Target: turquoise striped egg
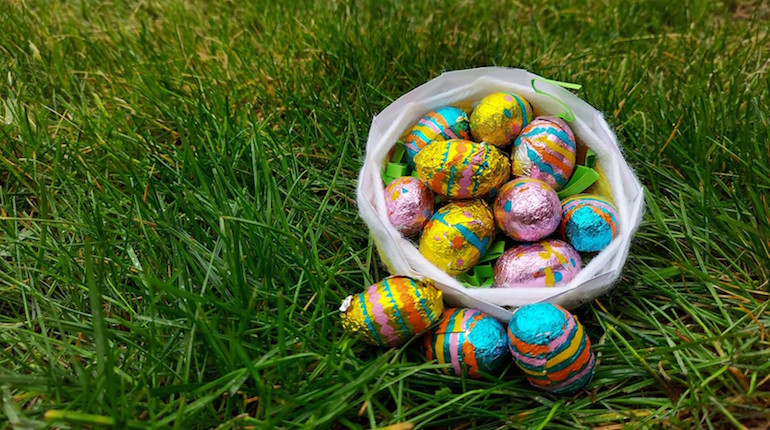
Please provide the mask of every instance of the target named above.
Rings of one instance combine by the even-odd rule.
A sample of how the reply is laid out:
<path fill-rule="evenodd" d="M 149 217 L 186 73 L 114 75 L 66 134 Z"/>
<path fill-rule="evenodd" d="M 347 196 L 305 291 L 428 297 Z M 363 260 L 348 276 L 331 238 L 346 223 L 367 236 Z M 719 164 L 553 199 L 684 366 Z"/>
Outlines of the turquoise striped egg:
<path fill-rule="evenodd" d="M 515 363 L 525 374 L 531 385 L 555 393 L 573 393 L 586 386 L 593 377 L 595 358 L 591 348 L 591 342 L 579 321 L 568 311 L 560 306 L 548 303 L 538 303 L 520 307 L 513 313 L 508 326 L 508 344 Z"/>

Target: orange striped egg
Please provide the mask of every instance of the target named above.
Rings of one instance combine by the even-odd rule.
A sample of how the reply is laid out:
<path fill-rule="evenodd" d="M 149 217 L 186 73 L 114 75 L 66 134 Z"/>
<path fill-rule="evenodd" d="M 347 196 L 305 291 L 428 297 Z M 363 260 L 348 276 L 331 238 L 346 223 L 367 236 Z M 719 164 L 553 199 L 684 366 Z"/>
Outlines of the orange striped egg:
<path fill-rule="evenodd" d="M 443 369 L 445 373 L 460 376 L 466 371 L 468 376 L 477 379 L 482 377 L 480 372 L 494 373 L 502 367 L 510 356 L 504 327 L 493 317 L 478 310 L 462 308 L 450 308 L 445 310 L 438 324 L 424 339 L 424 347 L 427 360 L 436 360 L 440 364 L 451 364 L 451 367 Z"/>
<path fill-rule="evenodd" d="M 521 135 L 516 139 L 512 153 L 512 169 L 515 176 L 526 176 L 544 181 L 558 191 L 568 182 L 573 172 L 576 160 L 576 143 L 574 135 L 567 123 L 556 117 L 546 117 L 537 117 L 521 131 Z"/>
<path fill-rule="evenodd" d="M 409 339 L 422 333 L 438 320 L 443 309 L 442 292 L 429 283 L 417 281 L 403 276 L 392 276 L 370 286 L 363 292 L 357 295 L 347 297 L 340 307 L 343 329 L 352 334 L 359 335 L 367 342 L 371 344 L 390 347 L 402 345 Z"/>
<path fill-rule="evenodd" d="M 596 359 L 591 349 L 591 342 L 579 321 L 568 311 L 560 306 L 548 303 L 537 303 L 520 307 L 513 313 L 508 326 L 508 344 L 515 363 L 525 374 L 529 382 L 534 386 L 555 393 L 573 393 L 586 386 L 592 378 Z"/>

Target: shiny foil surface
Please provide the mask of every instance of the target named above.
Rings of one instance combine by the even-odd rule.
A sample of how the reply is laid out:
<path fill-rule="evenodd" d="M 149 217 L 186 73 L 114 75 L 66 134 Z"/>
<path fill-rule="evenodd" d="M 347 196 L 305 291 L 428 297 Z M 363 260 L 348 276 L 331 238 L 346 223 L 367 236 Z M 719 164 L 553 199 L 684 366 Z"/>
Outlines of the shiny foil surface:
<path fill-rule="evenodd" d="M 559 229 L 560 235 L 578 251 L 583 252 L 598 252 L 605 248 L 618 235 L 618 218 L 615 206 L 607 199 L 598 195 L 590 194 L 577 194 L 563 200 L 561 214 L 562 219 Z"/>
<path fill-rule="evenodd" d="M 407 161 L 410 165 L 414 165 L 414 158 L 422 149 L 433 141 L 440 141 L 454 139 L 470 140 L 469 118 L 465 112 L 457 107 L 449 106 L 445 106 L 430 112 L 423 117 L 411 130 L 405 141 L 405 145 Z"/>
<path fill-rule="evenodd" d="M 442 196 L 454 199 L 469 199 L 483 196 L 487 194 L 493 189 L 503 184 L 510 176 L 510 162 L 508 157 L 494 147 L 485 143 L 477 143 L 465 140 L 448 140 L 434 142 L 422 149 L 415 158 L 416 169 L 420 179 L 424 181 L 432 191 Z"/>
<path fill-rule="evenodd" d="M 531 385 L 555 393 L 574 393 L 587 385 L 593 377 L 595 358 L 591 348 L 591 342 L 577 318 L 560 306 L 547 303 L 537 303 L 524 306 L 516 310 L 510 320 L 507 331 L 510 351 L 517 366 L 524 372 Z"/>
<path fill-rule="evenodd" d="M 476 141 L 489 143 L 498 147 L 504 147 L 508 145 L 519 135 L 521 131 L 533 118 L 533 111 L 529 102 L 517 94 L 506 92 L 498 92 L 483 98 L 474 109 L 470 118 L 470 127 L 472 136 Z"/>
<path fill-rule="evenodd" d="M 470 201 L 459 201 L 448 204 L 437 211 L 426 226 L 420 238 L 419 250 L 424 257 L 439 268 L 452 276 L 460 275 L 470 269 L 486 252 L 494 237 L 495 231 L 494 221 L 492 212 L 488 205 L 482 200 L 472 200 Z"/>
<path fill-rule="evenodd" d="M 403 176 L 395 179 L 388 184 L 385 190 L 385 205 L 388 217 L 392 225 L 403 235 L 408 237 L 417 235 L 433 215 L 435 203 L 434 195 L 423 182 L 417 178 L 409 176 Z"/>
<path fill-rule="evenodd" d="M 504 288 L 531 287 L 557 287 L 565 285 L 575 277 L 581 269 L 582 261 L 577 251 L 568 244 L 560 240 L 548 239 L 537 243 L 521 245 L 508 249 L 497 260 L 494 267 L 494 286 Z"/>
<path fill-rule="evenodd" d="M 540 240 L 554 232 L 559 225 L 561 218 L 561 203 L 555 191 L 546 183 L 536 179 L 523 177 L 515 179 L 503 185 L 494 201 L 494 215 L 497 224 L 504 233 L 515 240 L 528 242 Z"/>
<path fill-rule="evenodd" d="M 515 140 L 512 155 L 512 167 L 514 176 L 525 176 L 543 180 L 556 190 L 560 190 L 569 180 L 575 167 L 577 146 L 574 135 L 569 126 L 561 118 L 544 116 L 536 118 L 523 129 L 519 137 Z"/>
<path fill-rule="evenodd" d="M 445 310 L 437 326 L 424 337 L 424 350 L 428 360 L 436 360 L 440 364 L 451 364 L 451 367 L 443 369 L 445 373 L 462 377 L 464 370 L 470 378 L 481 379 L 481 371 L 488 373 L 495 373 L 509 361 L 510 355 L 508 348 L 505 328 L 493 317 L 478 310 L 463 308 L 450 308 Z"/>
<path fill-rule="evenodd" d="M 432 285 L 401 276 L 392 276 L 372 285 L 360 294 L 348 297 L 340 306 L 343 329 L 350 333 L 359 335 L 367 342 L 371 344 L 390 347 L 402 345 L 409 339 L 422 333 L 440 318 L 443 310 L 442 292 Z"/>

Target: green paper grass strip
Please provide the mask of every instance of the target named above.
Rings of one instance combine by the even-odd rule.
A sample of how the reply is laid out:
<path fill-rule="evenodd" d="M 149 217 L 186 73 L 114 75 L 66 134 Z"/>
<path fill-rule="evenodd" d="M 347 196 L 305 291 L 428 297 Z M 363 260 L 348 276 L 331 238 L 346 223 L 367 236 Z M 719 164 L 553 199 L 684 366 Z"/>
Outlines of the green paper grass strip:
<path fill-rule="evenodd" d="M 583 191 L 593 184 L 599 178 L 599 174 L 591 168 L 579 165 L 578 165 L 569 181 L 562 190 L 557 192 L 558 197 L 561 199 L 577 194 Z"/>
<path fill-rule="evenodd" d="M 503 254 L 505 250 L 505 241 L 495 241 L 490 247 L 484 256 L 480 258 L 479 263 L 483 263 L 495 260 Z"/>
<path fill-rule="evenodd" d="M 386 175 L 390 176 L 394 178 L 405 176 L 408 170 L 406 164 L 398 163 L 391 162 L 387 164 L 386 171 Z"/>
<path fill-rule="evenodd" d="M 405 153 L 405 146 L 403 142 L 401 141 L 397 141 L 396 146 L 395 144 L 393 155 L 391 161 L 392 162 L 396 163 L 400 163 L 403 161 L 403 157 Z"/>
<path fill-rule="evenodd" d="M 554 80 L 550 79 L 541 78 L 539 80 L 559 86 L 563 87 L 564 88 L 577 91 L 578 90 L 582 89 L 582 85 L 580 84 L 561 81 Z"/>
<path fill-rule="evenodd" d="M 461 282 L 466 286 L 471 287 L 489 287 L 493 285 L 494 279 L 494 270 L 492 264 L 481 264 L 474 267 L 471 272 L 460 275 L 459 280 Z"/>
<path fill-rule="evenodd" d="M 564 82 L 540 78 L 531 80 L 531 85 L 534 91 L 538 94 L 544 95 L 553 99 L 559 103 L 566 111 L 561 113 L 554 115 L 568 122 L 575 121 L 575 116 L 571 109 L 558 97 L 544 91 L 537 89 L 535 85 L 536 80 L 560 86 L 568 89 L 577 90 L 581 89 L 583 85 Z"/>
<path fill-rule="evenodd" d="M 474 287 L 480 287 L 480 280 L 476 277 L 475 273 L 468 272 L 459 276 L 458 279 L 464 286 L 473 288 Z"/>
<path fill-rule="evenodd" d="M 595 166 L 596 160 L 596 154 L 593 150 L 589 148 L 586 153 L 584 165 L 589 168 L 593 168 Z"/>
<path fill-rule="evenodd" d="M 474 267 L 474 273 L 481 279 L 487 279 L 493 277 L 493 268 L 491 264 L 485 264 L 483 265 L 479 265 Z"/>
<path fill-rule="evenodd" d="M 405 164 L 401 163 L 405 153 L 405 144 L 401 141 L 397 141 L 393 151 L 392 158 L 382 170 L 381 175 L 386 185 L 396 178 L 406 176 L 408 172 L 410 176 L 416 176 L 415 172 L 410 172 Z"/>
<path fill-rule="evenodd" d="M 492 286 L 494 279 L 494 270 L 492 264 L 482 264 L 474 267 L 474 274 L 479 278 L 480 282 L 480 287 L 488 287 Z"/>
<path fill-rule="evenodd" d="M 402 177 L 407 175 L 408 169 L 406 165 L 402 163 L 389 162 L 383 170 L 382 173 L 383 180 L 387 184 L 396 178 Z"/>

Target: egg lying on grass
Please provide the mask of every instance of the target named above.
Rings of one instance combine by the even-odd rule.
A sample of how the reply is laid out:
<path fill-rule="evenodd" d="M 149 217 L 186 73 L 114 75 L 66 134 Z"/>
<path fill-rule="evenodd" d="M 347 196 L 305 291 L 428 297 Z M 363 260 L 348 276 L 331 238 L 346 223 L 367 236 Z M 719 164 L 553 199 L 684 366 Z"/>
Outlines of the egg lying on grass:
<path fill-rule="evenodd" d="M 591 342 L 579 321 L 568 311 L 560 306 L 547 303 L 537 303 L 520 307 L 513 313 L 508 326 L 509 347 L 515 363 L 525 374 L 531 385 L 555 393 L 573 393 L 587 385 L 592 378 L 596 359 L 591 349 Z"/>
<path fill-rule="evenodd" d="M 444 308 L 441 291 L 436 289 L 433 285 L 402 276 L 392 276 L 370 286 L 362 293 L 346 297 L 340 308 L 343 329 L 352 334 L 361 336 L 366 342 L 376 345 L 393 347 L 401 345 L 411 338 L 422 333 L 440 318 Z"/>
<path fill-rule="evenodd" d="M 445 373 L 461 377 L 465 371 L 469 377 L 477 379 L 481 377 L 481 372 L 490 373 L 496 372 L 509 361 L 510 355 L 508 349 L 505 328 L 491 316 L 475 309 L 459 308 L 450 308 L 445 310 L 436 327 L 427 334 L 424 339 L 424 350 L 428 360 L 436 360 L 440 364 L 451 364 L 450 368 L 444 369 Z"/>

